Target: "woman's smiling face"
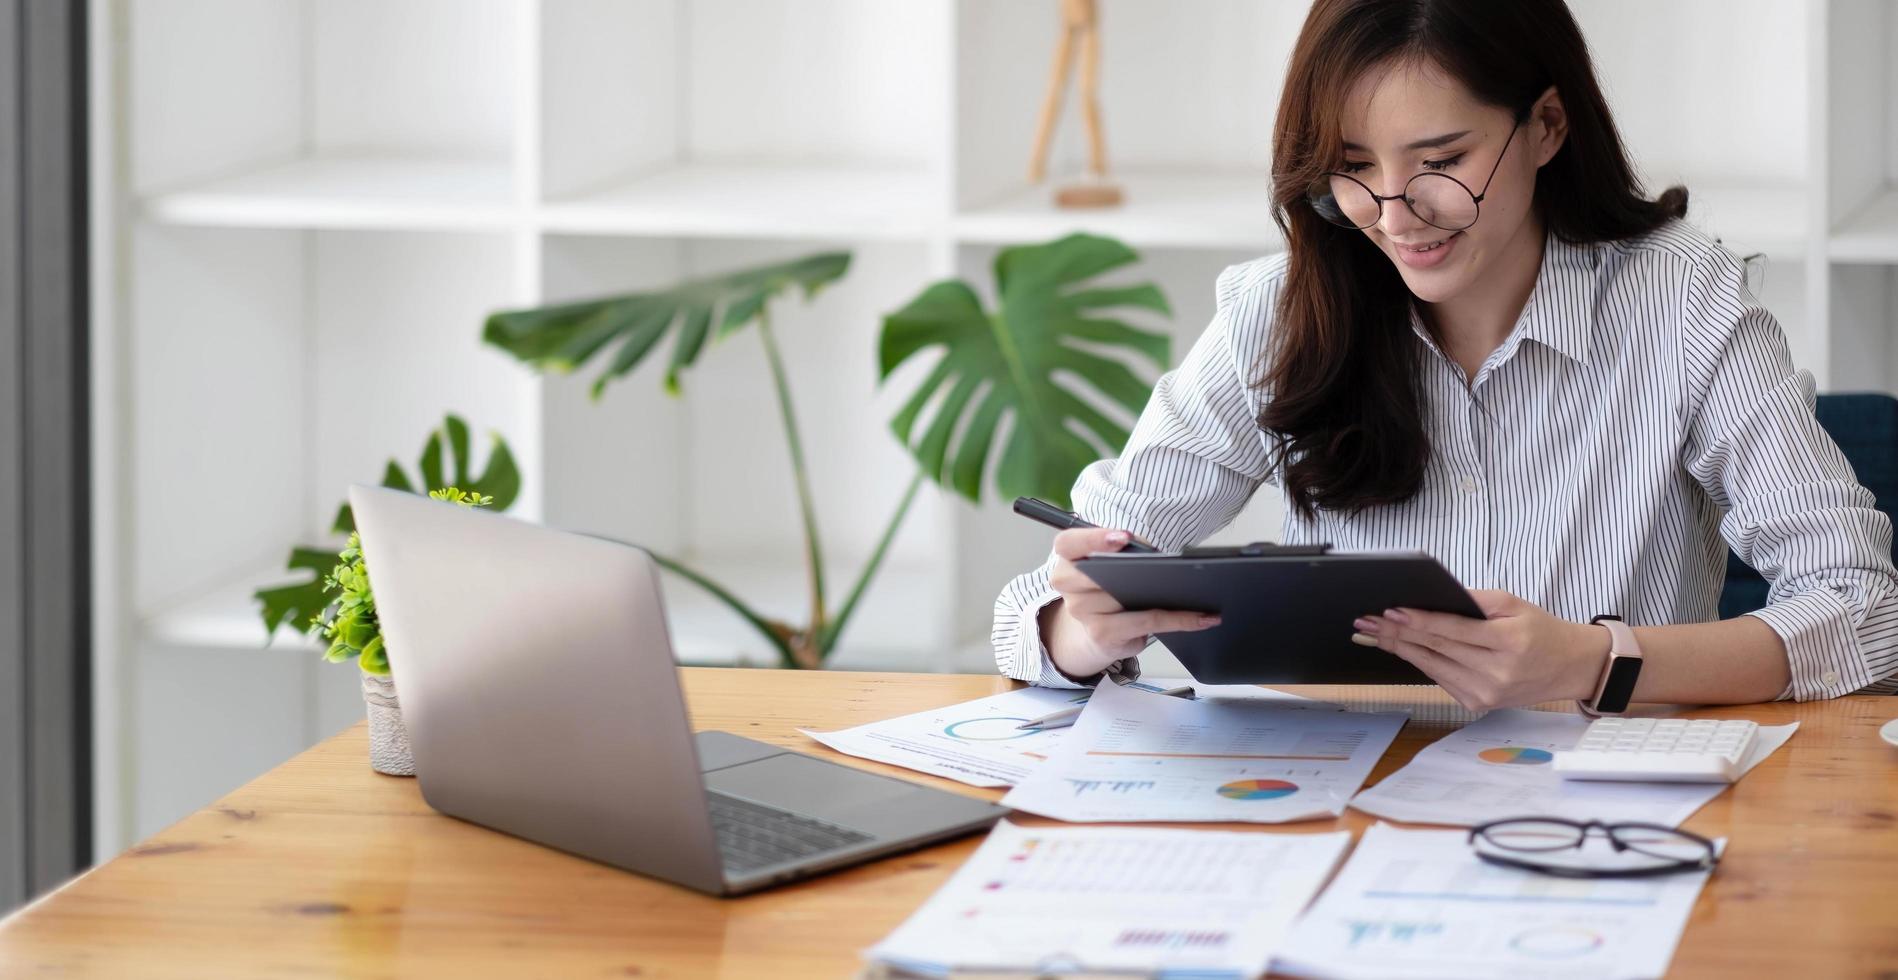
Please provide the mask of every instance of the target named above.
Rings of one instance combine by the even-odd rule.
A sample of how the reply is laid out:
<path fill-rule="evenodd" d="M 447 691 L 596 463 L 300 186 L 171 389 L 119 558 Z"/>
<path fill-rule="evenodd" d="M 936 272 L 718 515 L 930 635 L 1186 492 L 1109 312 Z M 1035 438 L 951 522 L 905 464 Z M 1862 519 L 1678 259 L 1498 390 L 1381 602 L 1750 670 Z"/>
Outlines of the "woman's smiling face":
<path fill-rule="evenodd" d="M 1532 219 L 1536 170 L 1554 152 L 1542 153 L 1542 126 L 1533 112 L 1518 130 L 1511 111 L 1477 101 L 1467 88 L 1430 62 L 1397 61 L 1364 72 L 1349 91 L 1340 123 L 1345 162 L 1339 168 L 1381 196 L 1387 196 L 1380 218 L 1363 233 L 1393 261 L 1413 295 L 1425 303 L 1442 303 L 1457 296 L 1481 279 L 1500 254 L 1540 228 Z M 1460 231 L 1448 231 L 1423 221 L 1401 198 L 1410 179 L 1425 172 L 1451 176 L 1482 198 L 1476 223 Z"/>

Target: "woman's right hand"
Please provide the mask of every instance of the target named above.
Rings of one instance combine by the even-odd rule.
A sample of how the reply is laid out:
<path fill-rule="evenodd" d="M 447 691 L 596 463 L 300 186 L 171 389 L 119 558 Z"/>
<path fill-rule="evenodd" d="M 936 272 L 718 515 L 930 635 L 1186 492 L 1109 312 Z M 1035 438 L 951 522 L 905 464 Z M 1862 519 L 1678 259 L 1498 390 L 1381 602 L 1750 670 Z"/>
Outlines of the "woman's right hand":
<path fill-rule="evenodd" d="M 1218 616 L 1190 611 L 1160 610 L 1129 611 L 1078 569 L 1074 562 L 1092 553 L 1118 551 L 1132 539 L 1126 531 L 1097 528 L 1079 528 L 1060 531 L 1054 538 L 1055 561 L 1049 582 L 1062 598 L 1044 608 L 1040 618 L 1042 638 L 1057 668 L 1076 681 L 1096 676 L 1115 662 L 1139 654 L 1153 633 L 1196 631 L 1219 625 Z"/>

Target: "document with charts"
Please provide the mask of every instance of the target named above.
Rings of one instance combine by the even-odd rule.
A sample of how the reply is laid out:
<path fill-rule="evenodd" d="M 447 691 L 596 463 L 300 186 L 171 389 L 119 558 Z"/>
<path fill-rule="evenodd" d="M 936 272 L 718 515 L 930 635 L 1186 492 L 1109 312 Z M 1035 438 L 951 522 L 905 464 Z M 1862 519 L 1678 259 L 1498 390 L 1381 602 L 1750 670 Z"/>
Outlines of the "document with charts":
<path fill-rule="evenodd" d="M 1061 820 L 1080 822 L 1179 821 L 1236 821 L 1273 823 L 1332 816 L 1341 812 L 1407 719 L 1403 712 L 1370 713 L 1308 708 L 1266 701 L 1187 701 L 1108 685 L 1096 693 L 1065 740 L 1045 764 L 1033 770 L 1001 802 L 1006 806 Z"/>
<path fill-rule="evenodd" d="M 866 958 L 912 975 L 943 976 L 960 972 L 1129 972 L 1141 975 L 1249 978 L 1262 974 L 1291 921 L 1316 892 L 1348 846 L 1350 833 L 1283 834 L 1144 828 L 1023 827 L 1004 821 L 936 894 L 882 942 L 866 952 Z"/>
<path fill-rule="evenodd" d="M 1568 879 L 1490 865 L 1475 857 L 1464 831 L 1402 830 L 1381 823 L 1366 830 L 1345 867 L 1295 926 L 1274 963 L 1274 970 L 1301 977 L 1508 980 L 1530 977 L 1564 980 L 1659 977 L 1665 973 L 1696 898 L 1710 875 L 1704 871 L 1649 878 Z"/>
<path fill-rule="evenodd" d="M 1407 765 L 1356 796 L 1351 808 L 1396 821 L 1467 826 L 1524 814 L 1553 814 L 1573 819 L 1659 823 L 1674 828 L 1726 788 L 1724 784 L 1571 781 L 1562 779 L 1550 766 L 1554 752 L 1573 747 L 1587 727 L 1588 720 L 1573 714 L 1517 709 L 1494 711 L 1424 748 Z M 1741 765 L 1750 770 L 1785 742 L 1798 727 L 1794 724 L 1759 728 L 1753 748 Z"/>
<path fill-rule="evenodd" d="M 1072 730 L 1065 727 L 1040 731 L 1020 729 L 1024 722 L 1088 702 L 1094 691 L 1031 687 L 830 732 L 799 731 L 836 751 L 984 787 L 1012 786 L 1042 762 Z M 1179 679 L 1147 678 L 1133 686 L 1156 692 L 1191 685 L 1201 699 L 1280 700 L 1331 710 L 1335 707 L 1266 688 L 1242 685 L 1202 685 Z"/>

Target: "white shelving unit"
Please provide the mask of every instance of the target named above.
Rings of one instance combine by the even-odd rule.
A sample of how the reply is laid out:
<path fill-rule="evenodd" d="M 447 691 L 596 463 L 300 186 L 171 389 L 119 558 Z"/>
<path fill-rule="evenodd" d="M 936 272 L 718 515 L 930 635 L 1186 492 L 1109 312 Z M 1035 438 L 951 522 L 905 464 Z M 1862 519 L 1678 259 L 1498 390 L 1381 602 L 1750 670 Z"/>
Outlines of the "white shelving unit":
<path fill-rule="evenodd" d="M 1306 4 L 1292 0 L 1104 0 L 1106 132 L 1128 205 L 1099 213 L 1060 212 L 1022 177 L 1056 29 L 1054 5 L 1008 0 L 93 0 L 96 305 L 99 848 L 111 853 L 361 714 L 352 671 L 323 666 L 289 630 L 267 651 L 249 598 L 295 541 L 315 541 L 348 482 L 376 479 L 385 458 L 412 459 L 422 434 L 450 409 L 508 438 L 526 470 L 520 513 L 685 554 L 768 611 L 795 616 L 804 603 L 794 499 L 762 358 L 752 337 L 733 338 L 686 376 L 683 398 L 662 396 L 653 367 L 589 400 L 589 376 L 542 379 L 478 340 L 489 310 L 600 294 L 832 247 L 855 253 L 850 276 L 814 301 L 774 307 L 816 479 L 834 593 L 846 587 L 912 471 L 885 424 L 901 399 L 877 387 L 872 352 L 879 319 L 935 279 L 959 274 L 986 292 L 996 249 L 1087 228 L 1133 243 L 1173 303 L 1177 357 L 1205 326 L 1219 269 L 1282 247 L 1268 213 L 1269 139 L 1278 88 Z M 1890 69 L 1898 28 L 1892 0 L 1574 0 L 1626 139 L 1654 186 L 1686 182 L 1697 219 L 1740 251 L 1767 256 L 1764 296 L 1825 388 L 1891 387 L 1898 236 L 1898 83 Z M 840 653 L 840 666 L 986 670 L 989 609 L 1003 578 L 1040 561 L 1047 536 L 992 503 L 976 509 L 930 489 L 923 493 Z M 742 625 L 688 585 L 668 587 L 680 655 L 701 662 L 770 662 Z M 1278 503 L 1261 498 L 1225 538 L 1275 535 Z M 1056 173 L 1079 168 L 1079 140 L 1071 125 L 1055 146 Z"/>

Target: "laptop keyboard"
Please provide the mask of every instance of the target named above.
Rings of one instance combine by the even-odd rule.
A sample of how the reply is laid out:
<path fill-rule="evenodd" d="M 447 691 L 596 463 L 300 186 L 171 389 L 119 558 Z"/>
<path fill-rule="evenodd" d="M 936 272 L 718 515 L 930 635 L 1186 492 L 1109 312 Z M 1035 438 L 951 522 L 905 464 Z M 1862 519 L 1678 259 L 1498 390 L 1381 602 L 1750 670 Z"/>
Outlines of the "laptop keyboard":
<path fill-rule="evenodd" d="M 871 840 L 870 835 L 818 820 L 717 792 L 708 792 L 710 810 L 726 870 L 741 873 L 784 862 L 791 861 Z"/>

